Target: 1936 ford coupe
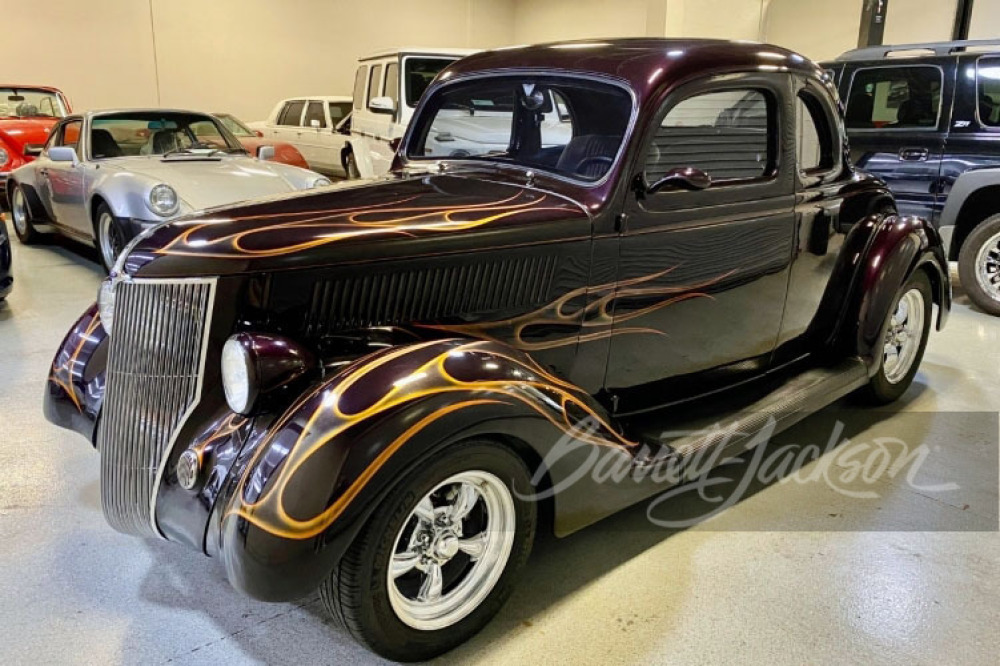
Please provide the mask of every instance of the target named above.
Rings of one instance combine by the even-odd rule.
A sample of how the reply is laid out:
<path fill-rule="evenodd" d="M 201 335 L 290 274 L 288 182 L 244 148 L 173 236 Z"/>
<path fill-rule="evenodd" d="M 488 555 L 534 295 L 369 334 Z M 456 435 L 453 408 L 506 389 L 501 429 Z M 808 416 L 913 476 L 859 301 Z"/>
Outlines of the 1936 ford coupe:
<path fill-rule="evenodd" d="M 682 480 L 647 473 L 697 458 L 720 460 L 742 451 L 767 422 L 777 431 L 852 391 L 880 403 L 899 398 L 917 372 L 935 312 L 940 329 L 950 308 L 950 285 L 939 235 L 922 219 L 898 216 L 885 184 L 851 169 L 834 89 L 823 71 L 799 55 L 771 46 L 712 41 L 618 40 L 553 44 L 480 53 L 445 68 L 425 94 L 386 178 L 193 214 L 146 231 L 126 249 L 93 305 L 72 328 L 53 362 L 44 406 L 49 420 L 91 438 L 100 454 L 102 503 L 106 519 L 120 532 L 179 541 L 220 559 L 233 586 L 259 599 L 289 600 L 319 589 L 332 615 L 375 651 L 398 660 L 426 659 L 466 640 L 498 611 L 541 526 L 564 536 Z M 490 134 L 451 155 L 436 122 L 445 117 Z M 734 436 L 659 436 L 691 427 L 684 416 L 706 408 Z M 615 483 L 578 473 L 595 455 L 611 456 L 631 474 Z M 554 108 L 563 126 L 545 137 Z"/>

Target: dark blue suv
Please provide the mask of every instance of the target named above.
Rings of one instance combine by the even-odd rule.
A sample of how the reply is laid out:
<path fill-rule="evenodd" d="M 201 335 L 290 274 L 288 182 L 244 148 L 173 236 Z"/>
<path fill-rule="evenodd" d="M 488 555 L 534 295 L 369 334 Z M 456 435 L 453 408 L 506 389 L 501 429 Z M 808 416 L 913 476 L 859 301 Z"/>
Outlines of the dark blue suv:
<path fill-rule="evenodd" d="M 843 54 L 837 60 L 823 64 L 837 83 L 843 101 L 852 159 L 857 167 L 883 178 L 894 193 L 900 213 L 923 216 L 940 228 L 951 260 L 958 261 L 961 283 L 973 302 L 986 312 L 1000 316 L 1000 40 L 979 40 L 860 48 Z"/>

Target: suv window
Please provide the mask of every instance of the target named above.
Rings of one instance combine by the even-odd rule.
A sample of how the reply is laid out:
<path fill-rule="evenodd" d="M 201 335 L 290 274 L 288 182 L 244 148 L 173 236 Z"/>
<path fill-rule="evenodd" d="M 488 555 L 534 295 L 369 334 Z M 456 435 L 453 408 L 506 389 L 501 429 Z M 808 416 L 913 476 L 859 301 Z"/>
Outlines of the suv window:
<path fill-rule="evenodd" d="M 424 92 L 440 71 L 453 62 L 453 58 L 417 57 L 407 57 L 404 62 L 405 98 L 407 106 L 414 108 Z"/>
<path fill-rule="evenodd" d="M 1000 58 L 993 57 L 979 59 L 977 66 L 978 89 L 977 91 L 979 119 L 984 126 L 1000 127 Z"/>
<path fill-rule="evenodd" d="M 310 101 L 308 104 L 303 124 L 306 127 L 312 127 L 312 121 L 315 120 L 319 122 L 318 127 L 323 128 L 327 126 L 322 101 Z"/>
<path fill-rule="evenodd" d="M 799 170 L 805 172 L 828 170 L 834 166 L 834 156 L 830 120 L 820 101 L 810 93 L 804 91 L 799 93 L 796 102 L 797 161 Z"/>
<path fill-rule="evenodd" d="M 283 126 L 299 126 L 302 112 L 306 102 L 299 100 L 288 102 L 285 106 L 278 118 L 277 124 Z"/>
<path fill-rule="evenodd" d="M 351 103 L 331 102 L 328 104 L 331 121 L 335 126 L 351 112 Z"/>
<path fill-rule="evenodd" d="M 363 102 L 367 72 L 367 65 L 358 66 L 356 73 L 353 91 L 353 109 L 359 109 L 363 108 Z"/>
<path fill-rule="evenodd" d="M 876 128 L 899 128 L 922 127 L 932 128 L 937 126 L 940 109 L 942 77 L 941 70 L 934 66 L 916 65 L 910 66 L 865 68 L 857 70 L 854 74 L 845 115 L 846 126 L 853 129 Z"/>
<path fill-rule="evenodd" d="M 775 144 L 770 135 L 768 116 L 773 113 L 773 101 L 760 90 L 737 89 L 700 94 L 684 99 L 669 110 L 656 133 L 645 160 L 646 176 L 649 182 L 655 182 L 673 168 L 696 167 L 712 177 L 713 185 L 720 182 L 760 178 L 764 177 L 773 161 L 770 147 Z"/>
<path fill-rule="evenodd" d="M 379 86 L 381 82 L 382 65 L 377 65 L 372 68 L 372 72 L 368 84 L 367 105 L 371 104 L 372 99 L 379 96 Z"/>
<path fill-rule="evenodd" d="M 399 65 L 396 63 L 391 63 L 387 65 L 385 79 L 384 94 L 393 100 L 395 106 L 398 110 L 399 94 Z"/>

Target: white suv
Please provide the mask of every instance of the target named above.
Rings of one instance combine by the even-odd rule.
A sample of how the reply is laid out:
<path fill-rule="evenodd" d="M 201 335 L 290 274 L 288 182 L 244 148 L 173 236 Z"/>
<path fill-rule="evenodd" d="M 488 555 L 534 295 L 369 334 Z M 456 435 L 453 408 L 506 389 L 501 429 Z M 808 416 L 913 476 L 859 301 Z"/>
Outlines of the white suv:
<path fill-rule="evenodd" d="M 437 49 L 404 48 L 379 53 L 360 59 L 355 79 L 350 138 L 344 153 L 344 163 L 350 177 L 372 177 L 386 173 L 390 168 L 394 153 L 392 142 L 402 136 L 422 93 L 439 72 L 452 62 L 477 51 L 470 49 L 443 48 Z"/>
<path fill-rule="evenodd" d="M 351 98 L 346 96 L 315 96 L 284 99 L 277 104 L 266 121 L 251 123 L 251 128 L 260 130 L 265 138 L 291 144 L 299 150 L 311 169 L 329 175 L 346 176 L 344 158 L 351 112 Z"/>

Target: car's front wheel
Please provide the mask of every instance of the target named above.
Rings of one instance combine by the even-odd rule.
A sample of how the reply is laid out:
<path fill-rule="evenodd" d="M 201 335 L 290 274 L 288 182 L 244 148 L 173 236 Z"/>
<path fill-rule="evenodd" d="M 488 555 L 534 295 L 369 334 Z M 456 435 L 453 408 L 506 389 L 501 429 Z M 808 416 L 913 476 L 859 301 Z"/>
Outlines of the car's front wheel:
<path fill-rule="evenodd" d="M 18 185 L 14 185 L 11 197 L 11 216 L 15 233 L 20 241 L 25 244 L 31 244 L 39 240 L 40 234 L 35 228 L 32 222 L 30 208 L 28 203 L 27 196 L 22 186 Z"/>
<path fill-rule="evenodd" d="M 491 442 L 469 442 L 439 454 L 404 479 L 385 499 L 321 589 L 321 596 L 333 618 L 348 628 L 354 637 L 384 657 L 400 661 L 423 661 L 452 649 L 478 632 L 496 613 L 512 591 L 515 575 L 527 560 L 535 534 L 537 513 L 535 503 L 524 498 L 532 491 L 528 471 L 522 460 L 508 448 Z"/>
<path fill-rule="evenodd" d="M 994 215 L 981 222 L 963 242 L 959 257 L 959 276 L 963 287 L 975 305 L 989 314 L 1000 316 L 1000 215 Z"/>
<path fill-rule="evenodd" d="M 348 179 L 359 179 L 361 176 L 353 150 L 347 152 L 345 159 L 345 171 Z"/>
<path fill-rule="evenodd" d="M 911 384 L 924 354 L 929 335 L 932 313 L 932 296 L 930 280 L 925 272 L 917 270 L 898 291 L 893 305 L 882 327 L 882 356 L 879 368 L 865 389 L 865 398 L 873 404 L 887 404 L 899 398 Z"/>
<path fill-rule="evenodd" d="M 110 273 L 118 257 L 125 247 L 128 241 L 127 236 L 120 223 L 114 216 L 109 206 L 101 201 L 95 212 L 95 232 L 97 244 L 105 270 Z"/>

